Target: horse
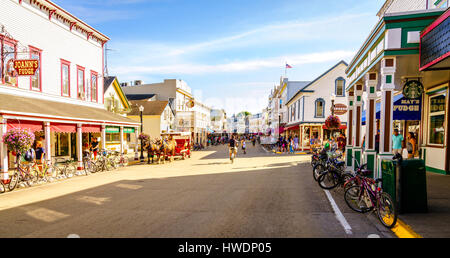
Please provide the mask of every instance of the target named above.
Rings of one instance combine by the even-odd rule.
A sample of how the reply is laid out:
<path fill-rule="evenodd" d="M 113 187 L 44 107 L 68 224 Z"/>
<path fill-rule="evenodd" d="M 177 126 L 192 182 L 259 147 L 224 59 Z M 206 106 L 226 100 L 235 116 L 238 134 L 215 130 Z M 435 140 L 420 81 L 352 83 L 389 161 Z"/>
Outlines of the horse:
<path fill-rule="evenodd" d="M 147 150 L 148 161 L 148 165 L 149 164 L 153 164 L 154 162 L 154 156 L 158 154 L 158 147 L 155 143 L 150 140 L 146 143 L 146 145 L 145 146 Z M 150 156 L 152 161 L 151 163 L 150 162 Z"/>

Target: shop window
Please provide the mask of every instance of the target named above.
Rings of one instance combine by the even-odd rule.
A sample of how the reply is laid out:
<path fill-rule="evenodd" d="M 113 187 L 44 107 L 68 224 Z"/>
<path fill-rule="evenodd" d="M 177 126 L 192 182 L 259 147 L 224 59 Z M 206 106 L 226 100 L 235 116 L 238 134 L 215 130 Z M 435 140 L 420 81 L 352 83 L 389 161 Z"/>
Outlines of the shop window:
<path fill-rule="evenodd" d="M 91 72 L 91 101 L 96 102 L 97 102 L 98 98 L 98 74 L 96 72 L 92 71 Z"/>
<path fill-rule="evenodd" d="M 61 59 L 61 95 L 64 96 L 70 96 L 70 62 L 66 61 Z"/>
<path fill-rule="evenodd" d="M 4 53 L 1 55 L 1 66 L 0 70 L 2 78 L 1 82 L 8 85 L 13 86 L 18 86 L 18 78 L 16 70 L 15 72 L 13 61 L 17 57 L 16 48 L 16 41 L 6 38 L 0 37 L 1 43 L 0 45 Z"/>
<path fill-rule="evenodd" d="M 325 114 L 324 115 L 325 107 L 325 101 L 322 99 L 317 99 L 315 102 L 315 118 L 324 118 Z"/>
<path fill-rule="evenodd" d="M 106 142 L 112 143 L 116 142 L 114 143 L 120 142 L 120 134 L 118 133 L 106 133 Z"/>
<path fill-rule="evenodd" d="M 56 133 L 55 152 L 56 156 L 69 156 L 69 133 L 58 133 L 57 135 Z"/>
<path fill-rule="evenodd" d="M 345 79 L 344 79 L 341 77 L 340 77 L 336 79 L 335 84 L 335 95 L 338 96 L 344 96 L 345 94 Z"/>
<path fill-rule="evenodd" d="M 39 66 L 34 75 L 35 76 L 30 76 L 30 86 L 31 90 L 41 91 L 42 90 L 41 74 L 41 67 L 42 67 L 41 63 L 41 59 L 42 51 L 36 48 L 30 46 L 30 59 L 34 59 L 39 61 Z"/>
<path fill-rule="evenodd" d="M 441 93 L 443 94 L 439 94 L 432 96 L 430 96 L 429 101 L 429 144 L 444 145 L 445 139 L 445 129 L 446 97 L 446 93 Z"/>
<path fill-rule="evenodd" d="M 77 95 L 78 99 L 85 100 L 85 70 L 83 67 L 79 66 L 77 66 Z"/>

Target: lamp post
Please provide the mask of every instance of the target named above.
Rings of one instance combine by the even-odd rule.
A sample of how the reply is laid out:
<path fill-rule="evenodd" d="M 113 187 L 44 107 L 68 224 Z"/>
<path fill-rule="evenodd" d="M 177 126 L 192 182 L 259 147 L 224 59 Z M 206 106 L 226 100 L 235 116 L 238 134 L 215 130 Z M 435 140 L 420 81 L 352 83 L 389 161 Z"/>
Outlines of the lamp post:
<path fill-rule="evenodd" d="M 144 106 L 140 105 L 139 108 L 140 113 L 141 129 L 140 127 L 141 131 L 141 134 L 143 134 L 143 116 Z M 143 139 L 141 136 L 141 148 L 140 161 L 143 162 L 144 160 L 143 149 L 144 145 L 143 144 Z"/>
<path fill-rule="evenodd" d="M 334 118 L 335 104 L 334 105 L 336 97 L 336 96 L 333 92 L 331 95 L 331 113 Z M 329 128 L 331 129 L 331 137 L 333 137 L 333 128 Z"/>

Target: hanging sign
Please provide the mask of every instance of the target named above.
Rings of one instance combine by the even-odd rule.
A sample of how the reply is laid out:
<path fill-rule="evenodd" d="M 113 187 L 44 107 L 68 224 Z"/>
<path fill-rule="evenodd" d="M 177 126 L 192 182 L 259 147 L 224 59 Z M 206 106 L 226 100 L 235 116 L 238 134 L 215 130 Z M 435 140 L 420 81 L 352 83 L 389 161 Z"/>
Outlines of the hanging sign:
<path fill-rule="evenodd" d="M 119 133 L 120 131 L 120 127 L 118 127 L 106 126 L 106 132 L 109 133 Z"/>
<path fill-rule="evenodd" d="M 126 127 L 124 127 L 123 132 L 126 133 L 134 133 L 135 132 L 135 128 L 131 128 L 130 126 L 130 128 Z"/>
<path fill-rule="evenodd" d="M 406 82 L 403 88 L 403 96 L 404 96 L 409 99 L 416 99 L 421 97 L 424 91 L 424 88 L 421 82 L 417 80 L 410 80 Z"/>
<path fill-rule="evenodd" d="M 13 66 L 19 76 L 33 76 L 36 72 L 36 71 L 39 67 L 39 60 L 32 59 L 30 60 L 14 60 L 13 62 Z"/>
<path fill-rule="evenodd" d="M 334 114 L 337 115 L 342 115 L 346 114 L 348 109 L 346 105 L 345 104 L 341 104 L 339 103 L 334 105 Z"/>

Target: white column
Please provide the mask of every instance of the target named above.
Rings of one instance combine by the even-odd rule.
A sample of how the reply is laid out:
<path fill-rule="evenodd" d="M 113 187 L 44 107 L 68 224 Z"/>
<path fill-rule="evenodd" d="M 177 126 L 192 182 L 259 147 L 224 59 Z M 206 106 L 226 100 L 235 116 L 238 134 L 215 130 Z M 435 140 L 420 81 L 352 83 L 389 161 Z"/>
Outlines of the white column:
<path fill-rule="evenodd" d="M 2 175 L 1 175 L 0 179 L 4 180 L 8 180 L 9 179 L 8 168 L 9 164 L 8 163 L 8 153 L 6 144 L 2 144 L 4 143 L 2 141 L 0 144 L 0 161 L 1 171 Z M 5 135 L 7 131 L 7 120 L 2 118 L 0 121 L 0 142 L 3 138 L 3 135 Z"/>
<path fill-rule="evenodd" d="M 362 103 L 363 84 L 356 84 L 354 87 L 354 101 L 353 124 L 353 156 L 355 161 L 353 165 L 356 166 L 362 162 L 361 158 L 362 156 L 362 142 L 363 138 L 362 131 Z"/>
<path fill-rule="evenodd" d="M 354 114 L 354 91 L 349 91 L 348 94 L 347 98 L 348 102 L 347 123 L 348 123 L 347 128 L 347 133 L 346 138 L 347 136 L 346 151 L 346 164 L 348 169 L 353 170 L 353 164 L 354 156 L 353 158 L 354 132 L 354 119 L 353 121 Z"/>
<path fill-rule="evenodd" d="M 106 149 L 106 127 L 107 126 L 103 125 L 101 127 L 101 147 L 102 149 Z"/>
<path fill-rule="evenodd" d="M 77 124 L 77 132 L 76 136 L 77 148 L 77 170 L 82 170 L 83 168 L 82 160 L 83 156 L 82 149 L 83 151 L 82 140 L 82 124 Z"/>
<path fill-rule="evenodd" d="M 135 129 L 135 146 L 134 151 L 135 155 L 134 160 L 138 160 L 139 158 L 138 148 L 139 142 L 139 129 L 137 126 Z"/>
<path fill-rule="evenodd" d="M 382 60 L 381 63 L 381 110 L 380 129 L 380 149 L 378 161 L 378 171 L 377 176 L 381 178 L 381 161 L 384 159 L 392 159 L 393 155 L 392 153 L 393 113 L 393 95 L 395 87 L 395 82 L 396 61 L 395 57 L 390 57 Z"/>
<path fill-rule="evenodd" d="M 366 99 L 365 112 L 366 110 L 366 125 L 365 129 L 366 141 L 364 155 L 364 160 L 368 165 L 368 169 L 374 172 L 374 176 L 376 173 L 376 158 L 375 141 L 375 137 L 377 132 L 376 123 L 376 103 L 377 93 L 378 75 L 375 71 L 371 73 L 367 73 L 365 76 L 366 94 L 367 94 Z"/>
<path fill-rule="evenodd" d="M 120 137 L 120 153 L 124 153 L 124 139 L 123 126 L 120 126 L 120 133 L 119 131 Z"/>
<path fill-rule="evenodd" d="M 45 142 L 45 147 L 44 145 L 46 156 L 46 160 L 47 162 L 51 162 L 52 160 L 51 151 L 51 137 L 50 126 L 50 122 L 44 122 L 44 126 Z"/>

